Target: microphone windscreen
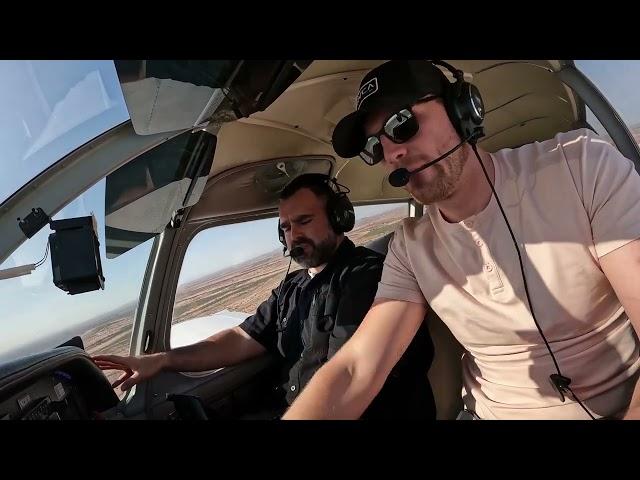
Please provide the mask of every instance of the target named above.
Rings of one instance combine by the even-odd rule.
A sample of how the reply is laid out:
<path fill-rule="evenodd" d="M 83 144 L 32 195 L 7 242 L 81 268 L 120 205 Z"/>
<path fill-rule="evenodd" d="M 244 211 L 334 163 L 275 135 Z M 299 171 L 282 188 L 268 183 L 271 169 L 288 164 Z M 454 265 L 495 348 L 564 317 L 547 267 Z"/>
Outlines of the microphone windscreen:
<path fill-rule="evenodd" d="M 300 255 L 304 253 L 304 249 L 300 246 L 297 246 L 293 248 L 290 253 L 290 256 L 294 257 L 298 255 Z"/>
<path fill-rule="evenodd" d="M 408 170 L 404 168 L 400 168 L 393 171 L 390 175 L 388 180 L 390 184 L 394 187 L 400 187 L 404 186 L 409 182 L 410 174 Z"/>

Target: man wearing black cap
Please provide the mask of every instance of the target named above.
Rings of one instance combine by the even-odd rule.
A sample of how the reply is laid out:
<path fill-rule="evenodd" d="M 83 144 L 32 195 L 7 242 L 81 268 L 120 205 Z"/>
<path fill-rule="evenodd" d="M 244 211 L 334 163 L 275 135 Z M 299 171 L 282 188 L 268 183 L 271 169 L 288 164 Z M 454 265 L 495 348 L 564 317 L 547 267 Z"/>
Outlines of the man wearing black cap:
<path fill-rule="evenodd" d="M 283 418 L 355 418 L 366 408 L 432 308 L 466 350 L 462 362 L 464 404 L 470 417 L 488 419 L 539 419 L 640 418 L 640 394 L 635 388 L 640 369 L 640 303 L 635 280 L 640 274 L 640 179 L 632 163 L 611 145 L 586 128 L 559 134 L 549 140 L 489 154 L 475 145 L 483 133 L 484 106 L 477 88 L 464 80 L 462 73 L 442 61 L 390 61 L 366 74 L 361 84 L 355 111 L 338 123 L 332 138 L 337 154 L 347 159 L 359 155 L 369 166 L 381 162 L 388 170 L 391 185 L 404 186 L 414 198 L 427 206 L 423 218 L 406 220 L 394 234 L 373 306 L 350 341 L 317 373 Z M 452 72 L 455 81 L 449 81 L 437 64 Z"/>

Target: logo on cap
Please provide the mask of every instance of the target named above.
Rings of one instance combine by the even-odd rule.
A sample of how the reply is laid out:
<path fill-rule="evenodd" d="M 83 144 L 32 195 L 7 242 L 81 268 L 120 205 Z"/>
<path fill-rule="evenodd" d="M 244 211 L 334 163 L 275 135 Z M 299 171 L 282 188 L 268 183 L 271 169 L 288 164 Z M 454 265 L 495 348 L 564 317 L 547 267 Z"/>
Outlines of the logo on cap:
<path fill-rule="evenodd" d="M 356 105 L 356 110 L 359 110 L 362 102 L 371 95 L 378 91 L 378 81 L 376 76 L 362 86 L 358 94 Z"/>

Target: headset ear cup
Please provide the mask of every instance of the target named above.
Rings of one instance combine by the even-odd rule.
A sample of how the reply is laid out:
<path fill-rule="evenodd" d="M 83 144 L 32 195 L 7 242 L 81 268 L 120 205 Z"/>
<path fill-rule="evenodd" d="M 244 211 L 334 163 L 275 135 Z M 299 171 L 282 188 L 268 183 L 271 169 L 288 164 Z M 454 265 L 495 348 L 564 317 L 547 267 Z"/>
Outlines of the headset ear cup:
<path fill-rule="evenodd" d="M 459 107 L 459 82 L 454 83 L 449 83 L 446 87 L 444 99 L 445 109 L 451 122 L 461 139 L 466 137 L 464 130 L 462 126 L 461 118 Z"/>
<path fill-rule="evenodd" d="M 341 202 L 343 204 L 342 213 L 343 211 L 342 222 L 342 229 L 343 233 L 348 232 L 352 230 L 355 224 L 355 215 L 354 208 L 352 204 L 346 195 L 343 195 Z"/>
<path fill-rule="evenodd" d="M 340 233 L 344 233 L 352 230 L 355 222 L 355 214 L 353 206 L 347 196 L 343 194 L 341 194 L 336 202 L 335 214 L 337 218 L 337 224 L 339 227 Z"/>
<path fill-rule="evenodd" d="M 479 91 L 476 86 L 465 81 L 459 81 L 452 85 L 451 92 L 448 98 L 447 112 L 451 121 L 462 139 L 467 138 L 478 133 L 478 128 L 482 125 L 484 118 L 484 106 Z"/>
<path fill-rule="evenodd" d="M 485 114 L 483 102 L 478 88 L 474 85 L 464 80 L 463 72 L 454 68 L 445 62 L 437 61 L 433 64 L 438 64 L 443 66 L 456 78 L 454 83 L 446 81 L 444 96 L 445 109 L 451 122 L 461 139 L 469 139 L 474 142 L 480 137 L 484 135 L 483 124 Z"/>
<path fill-rule="evenodd" d="M 355 214 L 353 206 L 348 198 L 344 193 L 331 195 L 327 203 L 327 215 L 332 228 L 336 234 L 341 234 L 352 230 L 355 222 Z"/>
<path fill-rule="evenodd" d="M 460 113 L 460 123 L 465 137 L 470 137 L 477 136 L 478 134 L 482 135 L 482 125 L 484 117 L 484 108 L 480 94 L 477 87 L 467 82 L 462 82 L 460 94 L 458 101 L 458 109 Z"/>
<path fill-rule="evenodd" d="M 468 90 L 466 93 L 466 97 L 468 98 L 469 108 L 469 114 L 470 118 L 476 126 L 482 125 L 484 118 L 485 113 L 483 101 L 479 90 L 474 84 L 468 84 Z"/>
<path fill-rule="evenodd" d="M 331 194 L 327 200 L 327 217 L 329 221 L 331 227 L 336 234 L 342 233 L 341 231 L 340 222 L 339 207 L 337 204 L 337 199 L 335 194 Z"/>

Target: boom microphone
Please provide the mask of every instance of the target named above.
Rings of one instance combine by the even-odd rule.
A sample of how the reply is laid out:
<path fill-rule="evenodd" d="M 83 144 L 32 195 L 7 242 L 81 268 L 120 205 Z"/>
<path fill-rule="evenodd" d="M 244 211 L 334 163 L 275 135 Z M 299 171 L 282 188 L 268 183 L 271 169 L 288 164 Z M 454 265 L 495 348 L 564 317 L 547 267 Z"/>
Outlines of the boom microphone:
<path fill-rule="evenodd" d="M 441 156 L 434 160 L 429 162 L 418 168 L 412 171 L 409 171 L 405 168 L 400 168 L 393 171 L 389 176 L 388 182 L 394 187 L 403 187 L 409 182 L 411 175 L 419 172 L 431 166 L 447 157 L 463 145 L 468 139 L 465 139 L 459 144 Z"/>
<path fill-rule="evenodd" d="M 303 253 L 304 251 L 304 249 L 300 246 L 296 246 L 288 253 L 284 253 L 283 256 L 288 257 L 296 256 Z"/>

